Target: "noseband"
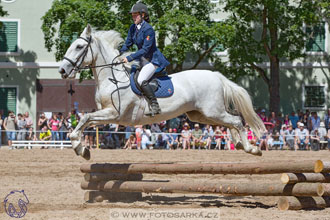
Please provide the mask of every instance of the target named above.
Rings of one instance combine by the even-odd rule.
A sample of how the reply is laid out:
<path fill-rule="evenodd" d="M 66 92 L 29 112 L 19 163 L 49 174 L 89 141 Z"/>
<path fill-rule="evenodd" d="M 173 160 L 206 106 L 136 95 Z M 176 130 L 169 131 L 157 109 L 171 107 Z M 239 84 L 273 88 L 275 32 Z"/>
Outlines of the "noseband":
<path fill-rule="evenodd" d="M 78 37 L 78 39 L 82 39 L 88 43 L 87 46 L 81 54 L 80 54 L 75 62 L 69 58 L 66 57 L 62 58 L 66 60 L 72 64 L 73 68 L 71 71 L 74 70 L 78 71 L 82 69 L 86 69 L 85 68 L 81 68 L 81 64 L 82 64 L 88 52 L 88 47 L 89 49 L 91 42 L 91 37 L 92 39 L 91 35 L 88 39 L 82 37 Z M 80 65 L 77 65 L 79 61 L 80 60 L 81 60 L 79 64 Z"/>

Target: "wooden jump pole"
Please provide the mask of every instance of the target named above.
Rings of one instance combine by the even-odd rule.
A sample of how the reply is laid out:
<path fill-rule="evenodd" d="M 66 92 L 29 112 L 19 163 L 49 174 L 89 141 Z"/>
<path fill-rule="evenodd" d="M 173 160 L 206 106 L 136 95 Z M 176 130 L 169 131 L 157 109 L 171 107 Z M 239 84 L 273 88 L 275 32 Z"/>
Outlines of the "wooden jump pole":
<path fill-rule="evenodd" d="M 312 161 L 290 162 L 286 161 L 284 162 L 267 162 L 245 163 L 204 163 L 177 164 L 173 163 L 169 164 L 150 164 L 146 163 L 126 164 L 111 164 L 107 163 L 103 164 L 85 164 L 81 166 L 81 171 L 85 173 L 92 172 L 102 172 L 131 173 L 146 173 L 169 174 L 264 174 L 287 173 L 314 173 L 316 170 L 321 172 L 325 168 L 323 161 Z"/>
<path fill-rule="evenodd" d="M 330 197 L 322 196 L 324 197 L 301 197 L 287 196 L 283 196 L 285 197 L 280 197 L 277 204 L 279 210 L 296 210 L 312 208 L 323 208 L 330 207 Z"/>
<path fill-rule="evenodd" d="M 281 176 L 281 181 L 285 184 L 303 182 L 311 182 L 330 183 L 330 174 L 328 173 L 283 173 Z"/>
<path fill-rule="evenodd" d="M 135 174 L 117 173 L 85 173 L 84 178 L 87 181 L 94 182 L 112 180 L 122 180 L 133 181 L 142 180 L 143 176 L 142 174 Z"/>
<path fill-rule="evenodd" d="M 217 182 L 213 183 L 208 181 L 189 182 L 155 181 L 125 181 L 91 182 L 82 181 L 81 188 L 85 190 L 96 190 L 112 192 L 133 192 L 156 193 L 198 193 L 217 194 L 237 196 L 246 196 L 250 195 L 255 196 L 322 196 L 324 192 L 324 188 L 322 184 L 318 183 L 301 183 L 284 185 L 280 183 L 264 183 L 262 182 L 258 183 L 254 182 L 242 183 L 221 183 Z"/>

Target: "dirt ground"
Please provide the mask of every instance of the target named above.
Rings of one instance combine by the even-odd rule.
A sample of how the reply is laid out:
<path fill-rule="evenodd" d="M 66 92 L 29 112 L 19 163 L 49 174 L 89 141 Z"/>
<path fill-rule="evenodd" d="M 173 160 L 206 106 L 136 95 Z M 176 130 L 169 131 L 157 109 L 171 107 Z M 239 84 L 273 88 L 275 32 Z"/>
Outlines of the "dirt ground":
<path fill-rule="evenodd" d="M 83 197 L 85 192 L 79 187 L 84 175 L 79 170 L 80 165 L 87 161 L 75 155 L 72 149 L 54 149 L 12 150 L 1 148 L 0 153 L 0 220 L 13 219 L 6 214 L 4 207 L 4 198 L 13 190 L 24 190 L 30 202 L 27 206 L 28 210 L 23 219 L 34 219 L 38 220 L 55 219 L 81 219 L 112 219 L 109 214 L 111 209 L 119 208 L 132 209 L 194 209 L 205 208 L 210 210 L 215 208 L 220 211 L 220 219 L 330 219 L 330 208 L 321 210 L 278 211 L 276 204 L 278 197 L 225 197 L 208 194 L 199 195 L 185 194 L 144 194 L 142 201 L 130 203 L 111 203 L 107 202 L 97 203 L 85 203 Z M 317 152 L 302 152 L 274 151 L 264 152 L 263 157 L 256 157 L 240 151 L 196 150 L 176 150 L 172 151 L 160 150 L 150 150 L 146 151 L 130 150 L 93 150 L 90 163 L 100 162 L 117 163 L 143 162 L 252 162 L 271 161 L 275 163 L 286 161 L 317 160 L 330 161 L 330 152 L 325 150 Z M 149 174 L 145 178 L 158 179 L 193 180 L 198 178 L 203 179 L 209 178 L 213 180 L 222 179 L 223 175 L 175 175 L 169 176 Z M 226 175 L 226 178 L 240 182 L 245 183 L 255 179 L 262 181 L 279 181 L 280 174 L 274 175 Z"/>

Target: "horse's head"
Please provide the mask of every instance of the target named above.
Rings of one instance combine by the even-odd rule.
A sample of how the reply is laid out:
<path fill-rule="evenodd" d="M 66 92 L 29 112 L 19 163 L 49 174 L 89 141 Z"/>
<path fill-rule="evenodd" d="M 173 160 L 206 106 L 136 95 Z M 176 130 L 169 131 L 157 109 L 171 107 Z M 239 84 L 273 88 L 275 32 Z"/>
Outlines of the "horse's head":
<path fill-rule="evenodd" d="M 70 46 L 66 52 L 64 58 L 60 64 L 59 68 L 59 72 L 62 76 L 62 78 L 67 78 L 71 79 L 75 78 L 77 72 L 78 72 L 84 67 L 90 65 L 93 61 L 93 56 L 90 50 L 92 40 L 91 36 L 92 30 L 91 26 L 88 24 L 87 26 L 81 34 L 79 38 L 74 41 Z"/>

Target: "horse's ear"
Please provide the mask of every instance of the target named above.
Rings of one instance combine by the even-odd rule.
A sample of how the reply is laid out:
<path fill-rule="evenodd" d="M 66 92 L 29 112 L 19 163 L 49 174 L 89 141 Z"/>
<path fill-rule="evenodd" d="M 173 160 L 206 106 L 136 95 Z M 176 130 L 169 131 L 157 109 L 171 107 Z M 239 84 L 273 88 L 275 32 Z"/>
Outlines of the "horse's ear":
<path fill-rule="evenodd" d="M 86 31 L 86 35 L 89 37 L 91 35 L 92 31 L 91 25 L 89 24 L 87 24 Z"/>
<path fill-rule="evenodd" d="M 90 24 L 88 24 L 85 28 L 81 35 L 83 37 L 88 37 L 86 38 L 90 37 L 91 33 L 92 33 L 92 29 Z"/>

